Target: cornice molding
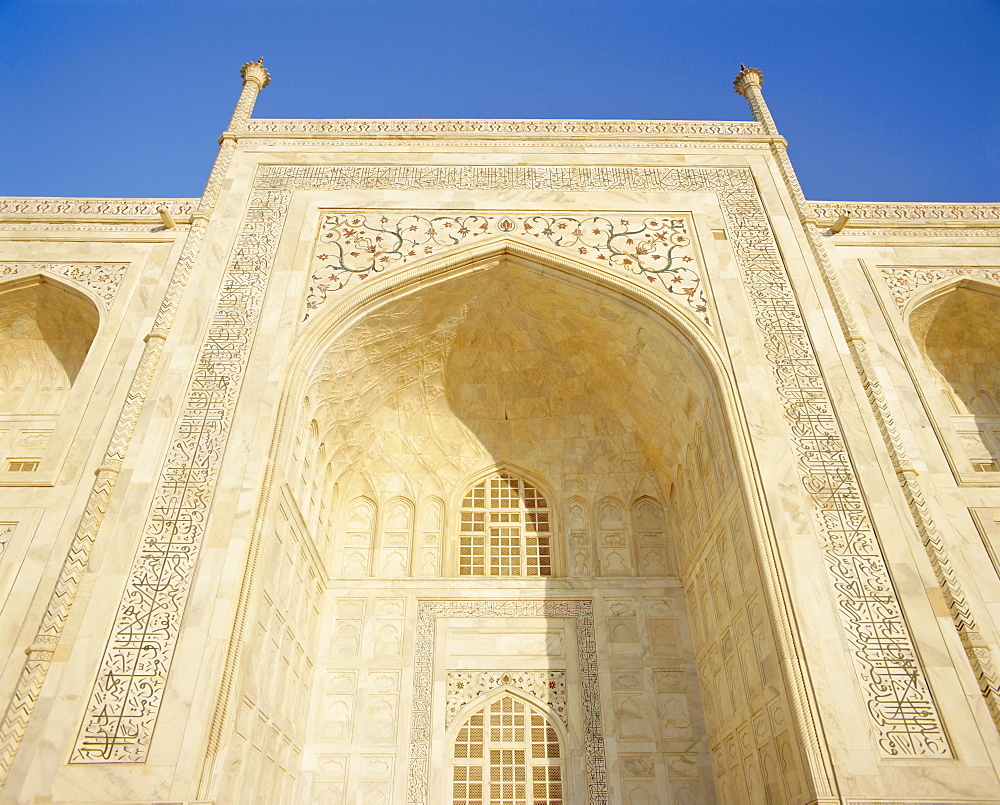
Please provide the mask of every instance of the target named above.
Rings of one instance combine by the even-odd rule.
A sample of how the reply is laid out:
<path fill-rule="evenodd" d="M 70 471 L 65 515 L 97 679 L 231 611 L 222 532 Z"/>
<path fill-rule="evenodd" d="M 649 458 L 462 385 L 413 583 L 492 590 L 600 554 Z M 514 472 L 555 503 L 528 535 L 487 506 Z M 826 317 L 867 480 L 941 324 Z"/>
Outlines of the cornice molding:
<path fill-rule="evenodd" d="M 876 222 L 883 227 L 892 227 L 894 223 L 911 227 L 916 223 L 928 226 L 971 223 L 994 227 L 1000 226 L 1000 203 L 922 203 L 818 201 L 809 202 L 815 223 L 821 224 L 834 221 L 841 215 L 849 215 L 848 229 Z M 65 219 L 91 219 L 105 222 L 147 218 L 159 219 L 158 208 L 166 205 L 175 216 L 182 217 L 192 215 L 200 199 L 185 198 L 163 199 L 31 197 L 0 197 L 0 222 L 38 220 L 42 222 Z M 449 123 L 453 121 L 252 121 L 251 123 L 333 124 L 342 123 Z M 754 123 L 707 123 L 695 125 L 716 126 L 740 125 L 758 126 Z M 598 124 L 613 123 L 659 123 L 655 121 L 594 121 Z M 459 123 L 518 123 L 522 121 L 454 121 Z M 575 124 L 587 121 L 551 121 L 556 124 Z M 563 130 L 550 132 L 564 137 L 568 132 Z M 528 123 L 548 124 L 550 121 L 523 121 Z M 664 123 L 671 125 L 687 124 L 682 121 Z M 474 145 L 472 141 L 453 145 Z"/>
<path fill-rule="evenodd" d="M 541 138 L 558 137 L 576 137 L 584 139 L 610 137 L 674 137 L 678 136 L 761 137 L 765 135 L 760 123 L 748 121 L 670 121 L 648 120 L 499 120 L 363 119 L 322 120 L 251 119 L 239 135 L 300 135 L 307 137 L 328 135 L 342 137 L 478 137 L 487 138 L 516 136 Z"/>

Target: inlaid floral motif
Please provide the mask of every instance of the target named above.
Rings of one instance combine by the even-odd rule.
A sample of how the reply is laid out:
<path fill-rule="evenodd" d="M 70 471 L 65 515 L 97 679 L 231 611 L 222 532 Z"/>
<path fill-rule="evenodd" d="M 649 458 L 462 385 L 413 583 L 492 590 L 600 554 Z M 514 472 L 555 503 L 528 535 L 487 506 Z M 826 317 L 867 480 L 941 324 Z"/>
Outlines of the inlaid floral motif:
<path fill-rule="evenodd" d="M 951 280 L 957 277 L 967 277 L 1000 284 L 1000 269 L 993 267 L 924 267 L 920 268 L 908 267 L 897 268 L 883 267 L 882 272 L 894 301 L 901 311 L 913 293 L 922 287 Z"/>
<path fill-rule="evenodd" d="M 575 257 L 598 262 L 613 271 L 644 278 L 668 293 L 680 296 L 695 314 L 709 324 L 707 304 L 685 218 L 677 217 L 603 215 L 580 218 L 559 215 L 453 214 L 412 213 L 393 218 L 373 214 L 329 212 L 323 216 L 303 320 L 308 319 L 327 299 L 329 295 L 344 288 L 350 281 L 363 281 L 374 275 L 459 246 L 468 246 L 492 237 L 507 235 L 568 251 Z"/>
<path fill-rule="evenodd" d="M 507 672 L 485 671 L 448 672 L 447 686 L 446 726 L 450 725 L 456 715 L 466 706 L 480 696 L 505 687 L 518 689 L 545 703 L 568 727 L 567 714 L 565 673 L 561 671 L 513 671 Z"/>
<path fill-rule="evenodd" d="M 109 310 L 125 276 L 129 264 L 121 263 L 61 263 L 9 262 L 0 264 L 0 278 L 26 276 L 33 274 L 48 274 L 71 280 L 90 289 L 101 301 L 105 310 Z"/>

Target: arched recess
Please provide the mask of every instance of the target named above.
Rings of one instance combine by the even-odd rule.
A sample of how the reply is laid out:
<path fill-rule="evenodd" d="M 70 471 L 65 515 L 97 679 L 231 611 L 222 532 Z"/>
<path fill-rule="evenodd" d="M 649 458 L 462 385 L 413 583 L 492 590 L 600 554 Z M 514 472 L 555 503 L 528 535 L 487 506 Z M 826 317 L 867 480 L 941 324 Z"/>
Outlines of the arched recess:
<path fill-rule="evenodd" d="M 501 243 L 374 280 L 310 324 L 289 363 L 281 410 L 293 412 L 306 397 L 311 402 L 300 418 L 282 417 L 273 444 L 274 483 L 280 483 L 294 433 L 315 419 L 338 481 L 331 503 L 335 513 L 362 494 L 359 478 L 381 502 L 401 488 L 435 487 L 451 498 L 471 475 L 514 464 L 549 483 L 553 512 L 563 512 L 568 500 L 582 501 L 596 541 L 593 569 L 613 552 L 637 556 L 630 502 L 654 495 L 664 517 L 662 539 L 675 551 L 677 576 L 650 579 L 625 564 L 615 579 L 595 569 L 583 587 L 536 578 L 533 587 L 466 587 L 449 593 L 458 598 L 556 599 L 583 594 L 608 618 L 596 653 L 607 658 L 599 679 L 611 691 L 604 729 L 628 739 L 689 742 L 697 773 L 651 795 L 711 802 L 723 789 L 748 800 L 791 801 L 827 787 L 816 723 L 803 713 L 816 711 L 794 666 L 779 660 L 796 640 L 789 614 L 780 602 L 780 578 L 752 483 L 745 427 L 724 361 L 703 324 L 670 300 L 588 266 L 517 243 Z M 439 578 L 432 589 L 416 579 L 373 582 L 366 590 L 353 579 L 338 579 L 337 555 L 325 559 L 332 576 L 325 602 L 336 633 L 345 623 L 360 635 L 397 623 L 407 630 L 421 589 L 446 598 L 451 589 Z M 355 641 L 348 653 L 313 646 L 313 664 L 356 678 L 371 671 Z M 723 641 L 739 634 L 737 650 L 754 665 L 734 688 L 719 678 Z M 380 674 L 398 660 L 400 672 L 431 635 L 409 633 L 376 658 Z M 725 742 L 744 729 L 762 730 L 737 771 L 724 760 Z M 571 645 L 557 634 L 545 634 L 534 662 L 559 659 L 571 674 L 585 663 L 584 654 L 548 657 L 549 646 Z M 644 670 L 637 691 L 611 676 L 610 658 L 625 655 Z M 616 499 L 620 527 L 603 534 L 595 506 Z M 480 662 L 514 663 L 508 643 L 498 637 L 497 650 L 482 650 Z M 407 756 L 406 712 L 397 720 L 398 758 Z M 361 705 L 356 693 L 329 692 L 328 697 Z M 711 460 L 706 462 L 701 433 L 713 434 Z M 226 674 L 250 676 L 255 672 L 232 665 Z M 312 735 L 325 734 L 319 720 L 309 725 Z M 257 521 L 267 523 L 272 515 L 262 506 Z M 253 705 L 259 717 L 268 717 L 264 703 Z M 763 721 L 750 721 L 759 711 L 771 714 Z M 586 694 L 602 707 L 596 688 Z M 363 709 L 352 716 L 364 724 Z"/>
<path fill-rule="evenodd" d="M 55 470 L 49 446 L 61 413 L 65 410 L 71 389 L 78 377 L 98 329 L 100 318 L 97 306 L 84 293 L 47 276 L 40 274 L 0 284 L 0 470 L 6 482 L 33 482 L 22 474 Z"/>
<path fill-rule="evenodd" d="M 937 287 L 912 302 L 908 318 L 908 324 L 953 426 L 974 469 L 980 472 L 1000 472 L 1000 360 L 1000 286 L 970 279 L 961 280 Z"/>
<path fill-rule="evenodd" d="M 529 801 L 538 805 L 570 805 L 580 794 L 575 788 L 570 760 L 582 756 L 586 749 L 579 740 L 575 741 L 546 703 L 510 685 L 504 685 L 482 694 L 460 711 L 451 723 L 446 738 L 449 751 L 450 791 L 441 786 L 441 793 L 455 805 L 478 805 L 486 801 Z"/>
<path fill-rule="evenodd" d="M 40 275 L 0 286 L 0 414 L 58 413 L 62 408 L 69 391 L 77 377 L 97 332 L 100 317 L 97 307 L 84 295 L 57 281 Z"/>

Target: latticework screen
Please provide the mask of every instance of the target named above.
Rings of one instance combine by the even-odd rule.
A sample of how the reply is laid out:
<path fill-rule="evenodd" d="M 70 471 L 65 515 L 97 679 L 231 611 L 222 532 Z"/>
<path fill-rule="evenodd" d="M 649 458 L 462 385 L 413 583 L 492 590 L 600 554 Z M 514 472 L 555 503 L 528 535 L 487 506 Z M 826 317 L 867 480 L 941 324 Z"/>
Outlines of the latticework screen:
<path fill-rule="evenodd" d="M 459 575 L 528 576 L 548 576 L 552 574 L 550 521 L 548 505 L 544 496 L 528 482 L 507 473 L 500 473 L 483 481 L 468 492 L 463 501 L 459 542 Z"/>
<path fill-rule="evenodd" d="M 563 805 L 562 765 L 559 739 L 555 729 L 544 714 L 509 694 L 489 703 L 471 715 L 459 730 L 454 744 L 453 805 Z"/>

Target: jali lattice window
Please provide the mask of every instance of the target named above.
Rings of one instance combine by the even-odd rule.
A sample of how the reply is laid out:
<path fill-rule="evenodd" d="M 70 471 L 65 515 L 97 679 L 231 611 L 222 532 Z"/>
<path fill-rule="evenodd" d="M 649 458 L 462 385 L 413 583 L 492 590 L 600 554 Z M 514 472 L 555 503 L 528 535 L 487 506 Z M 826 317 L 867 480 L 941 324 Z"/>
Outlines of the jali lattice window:
<path fill-rule="evenodd" d="M 461 517 L 459 571 L 460 575 L 525 576 L 551 576 L 550 529 L 550 515 L 547 502 L 542 494 L 529 483 L 511 474 L 500 473 L 483 481 L 468 492 L 462 504 Z"/>
<path fill-rule="evenodd" d="M 563 772 L 559 739 L 555 729 L 544 714 L 519 699 L 505 694 L 474 712 L 459 729 L 454 744 L 453 805 L 563 805 Z"/>

